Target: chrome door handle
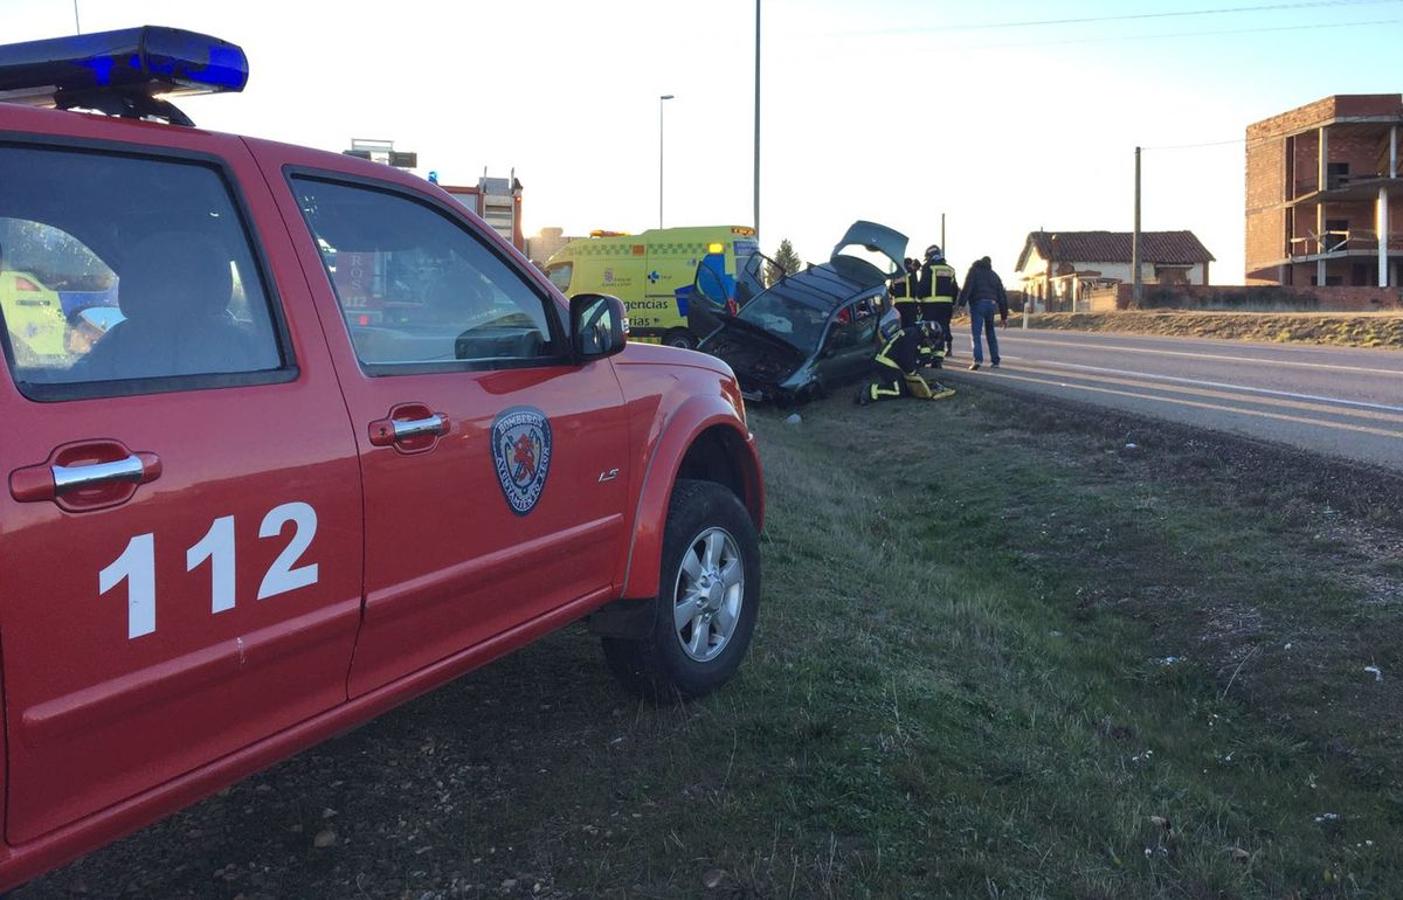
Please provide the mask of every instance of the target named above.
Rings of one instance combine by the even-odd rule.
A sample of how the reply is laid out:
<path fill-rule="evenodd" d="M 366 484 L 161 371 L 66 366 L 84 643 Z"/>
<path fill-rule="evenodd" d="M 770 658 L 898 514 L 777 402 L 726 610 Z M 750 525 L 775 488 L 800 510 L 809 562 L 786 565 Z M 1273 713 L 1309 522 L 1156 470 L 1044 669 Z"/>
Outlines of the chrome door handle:
<path fill-rule="evenodd" d="M 447 422 L 446 417 L 440 414 L 435 414 L 425 418 L 409 420 L 391 420 L 394 440 L 399 441 L 425 434 L 444 435 L 447 431 Z"/>
<path fill-rule="evenodd" d="M 146 474 L 145 466 L 140 458 L 133 454 L 123 459 L 110 462 L 71 466 L 55 465 L 51 466 L 54 494 L 61 494 L 69 491 L 116 481 L 142 482 Z"/>
<path fill-rule="evenodd" d="M 417 453 L 432 449 L 437 443 L 437 438 L 448 434 L 450 430 L 449 417 L 440 412 L 433 412 L 431 407 L 421 403 L 401 403 L 392 408 L 386 418 L 369 422 L 368 433 L 370 445 L 380 447 L 394 447 L 399 453 Z"/>
<path fill-rule="evenodd" d="M 103 509 L 124 503 L 133 496 L 140 485 L 156 480 L 163 473 L 163 463 L 156 453 L 144 451 L 132 451 L 119 440 L 101 439 L 74 442 L 55 448 L 44 462 L 16 469 L 9 474 L 10 495 L 18 502 L 54 501 L 64 511 L 79 512 Z"/>

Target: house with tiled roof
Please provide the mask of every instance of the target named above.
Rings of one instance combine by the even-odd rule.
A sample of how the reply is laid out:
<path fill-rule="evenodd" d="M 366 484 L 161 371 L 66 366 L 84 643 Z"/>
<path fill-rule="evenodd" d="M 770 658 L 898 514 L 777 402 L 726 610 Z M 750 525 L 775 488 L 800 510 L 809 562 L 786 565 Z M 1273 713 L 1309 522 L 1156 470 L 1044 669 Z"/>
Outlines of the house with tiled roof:
<path fill-rule="evenodd" d="M 1073 309 L 1090 291 L 1132 281 L 1132 232 L 1087 231 L 1063 232 L 1041 230 L 1029 233 L 1018 259 L 1016 275 L 1026 295 L 1042 301 L 1042 308 Z M 1164 231 L 1160 232 L 1141 232 L 1141 279 L 1145 285 L 1207 285 L 1214 257 L 1191 231 Z"/>

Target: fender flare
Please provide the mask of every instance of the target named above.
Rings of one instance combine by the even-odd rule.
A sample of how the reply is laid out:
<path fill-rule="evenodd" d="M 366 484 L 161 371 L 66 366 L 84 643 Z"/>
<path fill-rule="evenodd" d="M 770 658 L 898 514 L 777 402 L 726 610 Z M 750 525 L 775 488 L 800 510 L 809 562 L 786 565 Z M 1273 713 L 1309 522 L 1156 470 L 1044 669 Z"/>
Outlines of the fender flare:
<path fill-rule="evenodd" d="M 626 565 L 623 575 L 621 597 L 630 599 L 653 598 L 659 591 L 662 544 L 670 497 L 683 461 L 690 449 L 701 436 L 717 428 L 725 429 L 728 446 L 738 449 L 736 463 L 744 486 L 744 495 L 740 498 L 759 530 L 763 527 L 764 505 L 763 474 L 753 436 L 733 407 L 719 396 L 691 396 L 667 418 L 647 464 L 638 496 Z"/>

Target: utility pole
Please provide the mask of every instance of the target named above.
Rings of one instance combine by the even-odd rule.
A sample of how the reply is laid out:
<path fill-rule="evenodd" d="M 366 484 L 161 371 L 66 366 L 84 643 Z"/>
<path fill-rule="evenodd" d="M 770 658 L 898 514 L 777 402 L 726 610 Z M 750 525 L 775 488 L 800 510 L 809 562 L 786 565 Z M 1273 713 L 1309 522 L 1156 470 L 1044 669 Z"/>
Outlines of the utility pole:
<path fill-rule="evenodd" d="M 664 167 L 664 133 L 663 129 L 664 117 L 664 102 L 673 99 L 674 95 L 669 94 L 659 96 L 659 229 L 663 229 Z"/>
<path fill-rule="evenodd" d="M 761 0 L 756 0 L 755 9 L 755 62 L 754 137 L 753 188 L 753 225 L 758 241 L 760 234 L 760 157 L 761 83 L 760 78 L 761 46 Z"/>
<path fill-rule="evenodd" d="M 940 237 L 940 245 L 942 253 L 948 258 L 948 249 L 946 243 L 946 215 L 943 211 L 941 214 Z"/>
<path fill-rule="evenodd" d="M 1141 267 L 1141 147 L 1136 145 L 1135 152 L 1134 224 L 1134 228 L 1132 236 L 1132 297 L 1135 308 L 1139 308 L 1142 300 L 1143 289 Z"/>
<path fill-rule="evenodd" d="M 75 33 L 81 35 L 81 28 L 79 14 L 79 4 L 78 0 L 73 0 L 75 23 Z"/>

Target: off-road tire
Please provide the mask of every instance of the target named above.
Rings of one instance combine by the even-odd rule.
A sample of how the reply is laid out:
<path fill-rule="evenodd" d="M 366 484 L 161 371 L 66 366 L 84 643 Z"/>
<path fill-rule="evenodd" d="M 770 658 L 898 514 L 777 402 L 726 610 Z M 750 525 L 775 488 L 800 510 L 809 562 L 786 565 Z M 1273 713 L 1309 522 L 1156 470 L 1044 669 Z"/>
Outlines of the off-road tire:
<path fill-rule="evenodd" d="M 601 642 L 609 669 L 627 688 L 643 696 L 660 701 L 697 698 L 715 690 L 732 677 L 740 665 L 750 645 L 758 613 L 761 572 L 758 536 L 747 510 L 730 490 L 715 482 L 679 479 L 672 492 L 664 534 L 659 595 L 653 601 L 650 633 L 640 640 L 605 636 Z M 723 529 L 734 541 L 742 568 L 741 603 L 735 628 L 715 658 L 702 662 L 690 657 L 683 647 L 674 623 L 674 608 L 679 590 L 679 573 L 684 556 L 702 534 L 713 528 Z"/>

